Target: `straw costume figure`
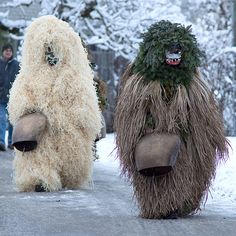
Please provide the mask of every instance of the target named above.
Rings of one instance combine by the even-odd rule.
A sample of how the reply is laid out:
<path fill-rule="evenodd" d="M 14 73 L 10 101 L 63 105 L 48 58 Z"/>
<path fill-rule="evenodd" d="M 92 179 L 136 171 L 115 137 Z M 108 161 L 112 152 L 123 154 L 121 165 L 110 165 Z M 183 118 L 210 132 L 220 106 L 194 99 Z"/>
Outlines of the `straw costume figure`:
<path fill-rule="evenodd" d="M 102 127 L 99 134 L 97 136 L 95 140 L 93 148 L 94 156 L 94 160 L 100 159 L 99 158 L 97 151 L 97 142 L 102 139 L 106 137 L 106 124 L 105 119 L 102 113 L 103 111 L 104 113 L 107 103 L 107 86 L 105 82 L 99 78 L 97 72 L 94 72 L 94 81 L 96 89 L 100 111 L 101 111 Z"/>
<path fill-rule="evenodd" d="M 130 64 L 121 79 L 121 86 L 115 115 L 116 143 L 123 173 L 133 185 L 134 194 L 140 209 L 140 216 L 146 218 L 173 219 L 197 212 L 206 194 L 215 175 L 216 165 L 219 160 L 224 160 L 227 156 L 227 141 L 224 135 L 222 121 L 216 103 L 212 94 L 200 77 L 199 69 L 202 52 L 199 50 L 195 36 L 191 33 L 191 29 L 180 24 L 165 21 L 161 21 L 152 25 L 147 32 L 143 34 L 143 41 L 140 45 L 139 52 L 133 63 Z"/>
<path fill-rule="evenodd" d="M 93 158 L 92 147 L 94 141 L 101 128 L 101 119 L 95 87 L 93 83 L 93 74 L 87 58 L 87 53 L 82 45 L 80 38 L 67 23 L 52 16 L 44 16 L 35 20 L 27 29 L 23 46 L 21 70 L 13 85 L 10 95 L 9 108 L 10 121 L 14 125 L 13 132 L 13 142 L 16 152 L 14 163 L 15 181 L 19 191 L 55 191 L 65 188 L 75 189 L 86 185 L 90 179 Z"/>
<path fill-rule="evenodd" d="M 97 74 L 98 73 L 95 73 L 94 80 L 95 85 L 96 89 L 97 96 L 98 98 L 99 108 L 102 113 L 104 112 L 107 106 L 107 86 L 106 82 L 99 78 Z M 103 114 L 101 114 L 102 118 L 102 127 L 100 132 L 97 137 L 95 141 L 99 141 L 101 139 L 106 137 L 106 125 L 105 120 Z"/>

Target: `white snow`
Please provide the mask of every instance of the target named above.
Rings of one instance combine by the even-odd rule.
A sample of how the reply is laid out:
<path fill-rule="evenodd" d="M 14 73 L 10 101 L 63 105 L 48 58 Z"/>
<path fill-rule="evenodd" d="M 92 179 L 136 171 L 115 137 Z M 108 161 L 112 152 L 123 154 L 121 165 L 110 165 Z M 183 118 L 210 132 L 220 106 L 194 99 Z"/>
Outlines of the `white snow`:
<path fill-rule="evenodd" d="M 26 27 L 29 23 L 28 21 L 24 20 L 12 20 L 4 18 L 2 19 L 0 19 L 2 24 L 10 29 L 17 28 Z"/>
<path fill-rule="evenodd" d="M 22 5 L 28 5 L 32 3 L 34 1 L 32 0 L 13 0 L 9 1 L 0 5 L 3 7 L 16 7 Z"/>
<path fill-rule="evenodd" d="M 100 167 L 109 171 L 113 170 L 111 171 L 119 172 L 119 161 L 117 157 L 116 158 L 115 141 L 114 134 L 108 134 L 105 136 L 107 137 L 97 142 L 97 146 L 98 154 L 99 158 L 96 164 L 97 165 L 101 166 Z"/>
<path fill-rule="evenodd" d="M 0 18 L 4 18 L 8 16 L 9 12 L 10 11 L 5 11 L 7 12 L 0 12 Z"/>
<path fill-rule="evenodd" d="M 236 214 L 235 210 L 236 208 L 236 147 L 236 137 L 228 137 L 228 141 L 229 140 L 232 147 L 229 151 L 229 156 L 228 160 L 224 163 L 220 163 L 217 168 L 216 175 L 215 179 L 209 192 L 207 201 L 204 209 L 212 211 L 213 210 L 218 213 L 220 212 L 225 213 L 226 210 L 228 214 Z M 119 166 L 119 162 L 116 156 L 116 151 L 114 150 L 115 146 L 115 141 L 114 134 L 108 134 L 106 138 L 99 141 L 97 145 L 98 151 L 99 159 L 96 164 L 100 166 L 104 171 L 109 171 L 114 172 L 117 176 L 120 172 Z"/>
<path fill-rule="evenodd" d="M 235 53 L 236 55 L 236 47 L 227 47 L 223 48 L 223 49 L 219 51 L 219 53 L 215 55 L 211 58 L 209 59 L 208 63 L 210 63 L 214 61 L 216 59 L 224 54 L 229 53 Z"/>
<path fill-rule="evenodd" d="M 229 211 L 234 210 L 232 213 L 236 214 L 235 210 L 236 206 L 236 151 L 236 137 L 231 137 L 227 138 L 229 139 L 232 149 L 230 147 L 229 152 L 229 158 L 225 163 L 221 163 L 217 168 L 216 177 L 211 188 L 206 207 L 212 207 L 213 204 L 218 206 L 219 208 L 223 210 L 228 209 Z"/>

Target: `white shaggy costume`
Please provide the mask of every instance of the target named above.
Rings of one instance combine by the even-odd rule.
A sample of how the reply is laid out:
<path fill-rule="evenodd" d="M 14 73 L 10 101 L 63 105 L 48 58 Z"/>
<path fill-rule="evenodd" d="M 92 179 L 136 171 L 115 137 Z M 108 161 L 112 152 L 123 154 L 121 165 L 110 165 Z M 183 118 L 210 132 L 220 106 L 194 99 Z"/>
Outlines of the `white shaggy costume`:
<path fill-rule="evenodd" d="M 93 84 L 93 75 L 89 65 L 86 52 L 79 37 L 68 24 L 52 16 L 44 16 L 35 20 L 27 29 L 23 46 L 21 70 L 14 83 L 10 92 L 9 111 L 10 120 L 13 125 L 24 115 L 36 112 L 42 113 L 47 118 L 46 128 L 40 141 L 36 149 L 28 152 L 21 152 L 17 150 L 14 162 L 15 176 L 15 181 L 19 191 L 34 191 L 36 185 L 42 185 L 46 191 L 55 191 L 65 187 L 73 189 L 81 187 L 89 181 L 91 175 L 92 161 L 93 157 L 92 150 L 92 144 L 101 127 L 101 118 L 95 88 Z M 45 58 L 45 45 L 52 45 L 54 50 L 55 55 L 59 60 L 55 65 L 51 66 Z"/>

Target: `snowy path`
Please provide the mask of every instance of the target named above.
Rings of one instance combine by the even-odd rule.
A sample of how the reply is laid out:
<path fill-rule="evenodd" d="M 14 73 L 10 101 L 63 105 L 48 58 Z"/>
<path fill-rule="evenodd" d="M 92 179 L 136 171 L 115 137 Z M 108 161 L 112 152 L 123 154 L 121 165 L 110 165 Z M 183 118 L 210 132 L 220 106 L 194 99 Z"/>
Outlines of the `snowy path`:
<path fill-rule="evenodd" d="M 98 144 L 100 159 L 94 163 L 93 186 L 88 189 L 73 191 L 63 191 L 55 193 L 18 193 L 13 189 L 12 180 L 12 172 L 11 167 L 13 156 L 11 152 L 0 152 L 0 235 L 2 236 L 63 235 L 68 236 L 72 235 L 91 236 L 116 236 L 149 235 L 168 236 L 170 235 L 179 236 L 189 235 L 226 236 L 236 235 L 236 163 L 232 153 L 229 161 L 224 165 L 219 168 L 212 190 L 212 200 L 210 196 L 207 203 L 201 214 L 183 219 L 174 220 L 148 220 L 142 219 L 137 216 L 137 210 L 132 197 L 132 189 L 126 182 L 119 177 L 119 163 L 114 159 L 115 153 L 109 155 L 114 147 L 114 139 L 113 135 L 108 135 L 106 139 L 100 141 Z M 236 138 L 232 138 L 234 149 L 236 151 Z"/>

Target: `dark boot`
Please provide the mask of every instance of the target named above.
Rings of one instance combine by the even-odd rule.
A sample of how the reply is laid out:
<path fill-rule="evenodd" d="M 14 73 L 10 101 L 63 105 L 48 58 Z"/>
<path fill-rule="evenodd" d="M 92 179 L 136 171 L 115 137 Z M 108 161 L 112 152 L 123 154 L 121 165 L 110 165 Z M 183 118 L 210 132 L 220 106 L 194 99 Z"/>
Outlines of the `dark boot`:
<path fill-rule="evenodd" d="M 8 146 L 8 149 L 13 150 L 14 150 L 14 148 L 10 143 Z"/>
<path fill-rule="evenodd" d="M 2 143 L 0 143 L 0 151 L 6 151 L 5 145 Z"/>
<path fill-rule="evenodd" d="M 42 184 L 39 184 L 35 186 L 35 192 L 46 192 L 46 190 L 43 186 Z"/>
<path fill-rule="evenodd" d="M 163 216 L 163 219 L 178 219 L 178 210 L 174 210 L 176 211 L 172 211 L 165 216 Z"/>

